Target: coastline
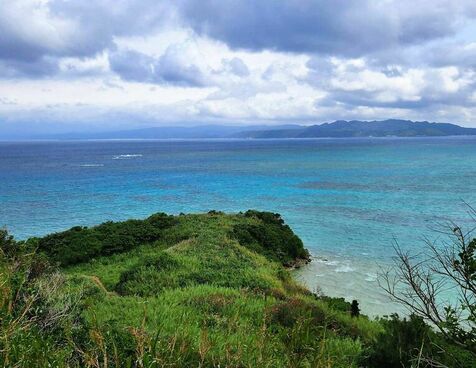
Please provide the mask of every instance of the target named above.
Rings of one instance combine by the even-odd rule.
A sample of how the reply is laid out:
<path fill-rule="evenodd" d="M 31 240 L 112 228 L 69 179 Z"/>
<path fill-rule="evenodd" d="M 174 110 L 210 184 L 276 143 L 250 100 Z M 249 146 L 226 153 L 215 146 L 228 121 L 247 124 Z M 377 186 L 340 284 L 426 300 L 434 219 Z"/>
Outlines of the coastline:
<path fill-rule="evenodd" d="M 362 136 L 340 137 L 294 137 L 278 138 L 274 137 L 266 138 L 256 138 L 252 137 L 248 138 L 221 137 L 183 138 L 90 138 L 66 139 L 44 138 L 26 138 L 0 139 L 0 143 L 56 143 L 104 142 L 219 142 L 234 141 L 238 142 L 243 141 L 296 141 L 343 140 L 355 141 L 362 140 L 407 140 L 430 139 L 452 139 L 457 138 L 476 139 L 476 134 L 471 135 L 465 134 L 460 135 L 437 135 L 433 136 L 429 135 L 405 136 L 392 135 L 384 136 Z"/>
<path fill-rule="evenodd" d="M 7 275 L 0 291 L 9 298 L 7 316 L 15 317 L 15 311 L 23 311 L 19 318 L 0 319 L 8 331 L 6 349 L 1 350 L 7 361 L 28 360 L 35 366 L 47 366 L 39 362 L 45 359 L 59 367 L 68 366 L 77 359 L 81 362 L 90 361 L 91 356 L 106 361 L 136 361 L 141 365 L 154 360 L 169 366 L 263 366 L 285 368 L 291 366 L 307 367 L 311 361 L 318 366 L 329 366 L 328 357 L 332 357 L 332 367 L 362 367 L 380 368 L 393 355 L 394 345 L 388 348 L 386 341 L 397 338 L 387 326 L 397 325 L 403 332 L 412 331 L 415 322 L 393 316 L 389 319 L 370 319 L 362 299 L 334 297 L 331 293 L 312 292 L 292 276 L 294 272 L 308 272 L 315 265 L 338 264 L 329 258 L 311 256 L 301 240 L 277 213 L 252 210 L 231 214 L 213 210 L 206 213 L 171 215 L 156 213 L 142 220 L 110 221 L 91 227 L 76 226 L 68 230 L 18 243 L 5 230 L 0 238 L 2 248 L 0 265 Z M 419 347 L 421 343 L 419 335 L 408 342 Z M 37 348 L 33 352 L 20 350 L 26 344 Z M 63 306 L 65 301 L 76 300 L 57 313 L 58 306 Z M 301 356 L 303 364 L 295 365 L 296 356 Z M 10 340 L 10 334 L 18 334 L 23 338 Z M 343 274 L 353 276 L 350 267 Z M 77 354 L 77 346 L 85 347 Z M 36 297 L 46 295 L 48 299 Z"/>
<path fill-rule="evenodd" d="M 364 256 L 359 259 L 352 257 L 342 257 L 336 254 L 324 253 L 320 255 L 316 255 L 316 250 L 314 246 L 311 250 L 310 261 L 300 264 L 300 267 L 292 268 L 292 273 L 294 278 L 312 292 L 330 297 L 343 298 L 349 303 L 354 299 L 358 301 L 363 313 L 367 315 L 371 318 L 375 318 L 397 313 L 402 316 L 408 316 L 408 311 L 399 304 L 391 300 L 389 296 L 379 287 L 377 280 L 378 274 L 382 269 L 386 269 L 391 266 L 381 266 L 366 261 Z"/>

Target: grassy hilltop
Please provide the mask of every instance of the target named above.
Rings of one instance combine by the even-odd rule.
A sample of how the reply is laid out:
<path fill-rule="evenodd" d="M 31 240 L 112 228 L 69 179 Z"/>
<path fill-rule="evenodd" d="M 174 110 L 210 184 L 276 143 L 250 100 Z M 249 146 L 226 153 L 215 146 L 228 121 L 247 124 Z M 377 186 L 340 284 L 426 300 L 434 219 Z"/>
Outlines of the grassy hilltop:
<path fill-rule="evenodd" d="M 109 222 L 92 228 L 78 227 L 38 239 L 16 242 L 4 231 L 0 237 L 1 252 L 0 315 L 0 365 L 7 367 L 320 367 L 398 366 L 411 361 L 414 351 L 439 338 L 420 320 L 405 321 L 397 319 L 371 321 L 364 317 L 350 317 L 350 304 L 342 300 L 314 295 L 293 280 L 288 267 L 309 257 L 301 241 L 277 214 L 253 211 L 231 215 L 213 211 L 207 214 L 171 216 L 159 213 L 144 220 L 131 220 L 117 223 Z M 454 348 L 455 358 L 444 358 L 451 364 L 470 367 L 473 361 L 461 351 Z"/>

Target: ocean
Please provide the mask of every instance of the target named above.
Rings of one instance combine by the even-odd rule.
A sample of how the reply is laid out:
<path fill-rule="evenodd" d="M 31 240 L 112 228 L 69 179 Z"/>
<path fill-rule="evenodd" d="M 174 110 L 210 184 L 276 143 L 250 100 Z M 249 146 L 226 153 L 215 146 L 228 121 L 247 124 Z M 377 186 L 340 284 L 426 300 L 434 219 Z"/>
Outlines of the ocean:
<path fill-rule="evenodd" d="M 469 228 L 471 224 L 464 202 L 476 205 L 476 137 L 445 137 L 441 138 L 371 138 L 288 140 L 181 140 L 30 142 L 0 142 L 0 226 L 5 226 L 18 239 L 41 235 L 79 225 L 93 225 L 104 221 L 146 217 L 155 212 L 179 213 L 202 212 L 214 209 L 229 212 L 257 209 L 278 212 L 301 238 L 314 257 L 311 264 L 295 272 L 295 276 L 313 290 L 320 290 L 325 294 L 359 300 L 364 313 L 375 315 L 387 314 L 397 309 L 377 286 L 378 271 L 390 267 L 394 255 L 393 246 L 396 241 L 403 248 L 418 252 L 424 245 L 424 236 L 434 240 L 442 236 L 436 231 L 450 220 Z"/>

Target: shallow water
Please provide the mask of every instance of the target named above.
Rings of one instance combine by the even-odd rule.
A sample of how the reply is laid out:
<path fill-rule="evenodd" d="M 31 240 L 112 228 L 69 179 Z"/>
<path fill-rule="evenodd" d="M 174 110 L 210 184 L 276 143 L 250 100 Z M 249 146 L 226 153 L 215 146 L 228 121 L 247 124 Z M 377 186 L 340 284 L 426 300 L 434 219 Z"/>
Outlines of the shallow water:
<path fill-rule="evenodd" d="M 40 235 L 78 225 L 92 225 L 103 221 L 145 217 L 159 211 L 171 213 L 207 211 L 213 209 L 228 211 L 240 211 L 252 208 L 279 212 L 302 239 L 316 258 L 311 264 L 296 273 L 312 290 L 318 286 L 327 294 L 359 299 L 365 313 L 384 314 L 394 309 L 375 284 L 379 267 L 388 267 L 393 253 L 392 245 L 395 237 L 403 248 L 421 249 L 423 236 L 437 237 L 431 228 L 449 219 L 468 225 L 464 200 L 476 205 L 476 139 L 472 137 L 452 137 L 447 138 L 415 138 L 280 140 L 128 141 L 40 142 L 0 142 L 0 221 L 18 238 Z"/>

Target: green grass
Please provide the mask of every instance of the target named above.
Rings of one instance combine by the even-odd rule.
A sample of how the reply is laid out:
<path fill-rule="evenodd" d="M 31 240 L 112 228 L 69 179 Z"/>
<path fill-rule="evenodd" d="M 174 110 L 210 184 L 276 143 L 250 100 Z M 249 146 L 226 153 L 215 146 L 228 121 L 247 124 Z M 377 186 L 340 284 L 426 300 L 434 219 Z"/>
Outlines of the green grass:
<path fill-rule="evenodd" d="M 159 241 L 109 256 L 104 256 L 66 268 L 67 275 L 98 278 L 106 290 L 93 299 L 84 315 L 90 329 L 96 329 L 106 336 L 113 336 L 108 343 L 109 349 L 114 350 L 114 341 L 121 341 L 132 350 L 137 341 L 139 332 L 131 333 L 131 327 L 138 328 L 148 347 L 155 340 L 154 355 L 161 364 L 175 366 L 197 363 L 210 366 L 267 366 L 271 367 L 304 366 L 321 361 L 334 366 L 357 366 L 365 351 L 359 335 L 371 340 L 367 320 L 364 327 L 345 314 L 327 309 L 326 303 L 319 301 L 294 281 L 282 265 L 299 255 L 307 256 L 301 242 L 296 242 L 291 230 L 274 217 L 255 216 L 254 211 L 243 215 L 208 214 L 178 216 L 174 226 L 163 230 Z M 283 325 L 280 320 L 280 309 L 293 301 L 306 307 L 296 312 L 290 325 Z M 277 239 L 283 231 L 296 249 L 288 249 L 281 242 L 275 249 L 270 241 L 258 242 L 267 234 Z M 245 229 L 252 229 L 250 236 L 240 244 Z M 313 320 L 308 314 L 319 310 L 320 320 Z M 271 223 L 271 231 L 263 230 Z"/>
<path fill-rule="evenodd" d="M 97 367 L 355 367 L 366 366 L 379 338 L 385 334 L 385 324 L 362 317 L 354 318 L 350 316 L 348 303 L 338 299 L 319 298 L 297 283 L 285 267 L 297 258 L 309 256 L 301 242 L 276 214 L 249 211 L 244 214 L 229 215 L 215 212 L 204 214 L 174 216 L 156 215 L 145 220 L 106 224 L 91 228 L 77 228 L 20 244 L 16 255 L 10 239 L 8 245 L 9 255 L 2 258 L 0 264 L 4 280 L 0 285 L 0 333 L 0 361 L 4 366 Z M 38 253 L 29 253 L 30 247 L 38 247 Z M 62 266 L 57 272 L 51 263 Z"/>

